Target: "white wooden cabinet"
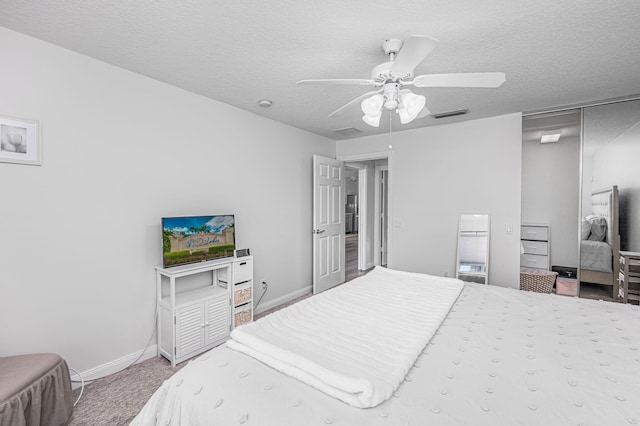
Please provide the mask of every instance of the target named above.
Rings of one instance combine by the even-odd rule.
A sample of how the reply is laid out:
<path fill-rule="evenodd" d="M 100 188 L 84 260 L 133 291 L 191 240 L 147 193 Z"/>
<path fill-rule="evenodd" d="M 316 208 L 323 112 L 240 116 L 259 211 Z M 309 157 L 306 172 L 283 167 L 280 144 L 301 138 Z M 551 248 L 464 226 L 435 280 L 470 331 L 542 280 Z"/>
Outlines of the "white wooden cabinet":
<path fill-rule="evenodd" d="M 248 305 L 253 319 L 252 289 L 253 277 L 252 256 L 238 258 L 228 258 L 168 268 L 157 267 L 156 272 L 158 353 L 171 361 L 172 366 L 223 343 L 228 338 L 232 325 L 232 302 L 235 291 L 246 300 L 241 305 Z"/>
<path fill-rule="evenodd" d="M 521 224 L 521 246 L 522 250 L 520 259 L 522 267 L 537 268 L 549 270 L 550 264 L 550 226 L 547 224 Z"/>
<path fill-rule="evenodd" d="M 175 315 L 175 331 L 176 341 L 175 352 L 176 360 L 181 360 L 185 357 L 190 357 L 226 340 L 229 333 L 229 303 L 224 291 L 221 296 L 209 297 L 199 302 L 176 308 Z"/>

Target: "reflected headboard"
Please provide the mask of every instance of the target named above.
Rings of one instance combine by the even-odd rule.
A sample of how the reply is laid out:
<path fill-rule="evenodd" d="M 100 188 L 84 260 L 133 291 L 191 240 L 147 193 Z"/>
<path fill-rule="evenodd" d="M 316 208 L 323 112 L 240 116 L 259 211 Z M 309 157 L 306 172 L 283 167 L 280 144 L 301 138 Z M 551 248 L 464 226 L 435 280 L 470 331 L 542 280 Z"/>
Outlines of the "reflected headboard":
<path fill-rule="evenodd" d="M 615 242 L 616 236 L 619 236 L 618 221 L 618 209 L 617 205 L 618 201 L 618 194 L 617 186 L 592 193 L 591 200 L 591 204 L 592 214 L 596 216 L 604 217 L 607 223 L 607 232 L 606 241 L 613 247 Z M 614 255 L 614 260 L 617 259 Z"/>

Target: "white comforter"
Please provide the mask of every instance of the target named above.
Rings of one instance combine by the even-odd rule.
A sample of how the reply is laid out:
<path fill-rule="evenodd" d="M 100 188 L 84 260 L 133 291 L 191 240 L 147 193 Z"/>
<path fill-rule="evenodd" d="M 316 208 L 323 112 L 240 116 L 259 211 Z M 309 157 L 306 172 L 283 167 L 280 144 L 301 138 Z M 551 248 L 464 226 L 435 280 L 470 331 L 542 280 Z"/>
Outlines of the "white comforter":
<path fill-rule="evenodd" d="M 391 397 L 448 313 L 463 287 L 460 280 L 390 270 L 376 267 L 373 271 L 344 285 L 300 302 L 285 310 L 279 311 L 256 322 L 235 329 L 227 343 L 228 347 L 251 356 L 268 365 L 351 405 L 362 408 L 373 407 Z"/>

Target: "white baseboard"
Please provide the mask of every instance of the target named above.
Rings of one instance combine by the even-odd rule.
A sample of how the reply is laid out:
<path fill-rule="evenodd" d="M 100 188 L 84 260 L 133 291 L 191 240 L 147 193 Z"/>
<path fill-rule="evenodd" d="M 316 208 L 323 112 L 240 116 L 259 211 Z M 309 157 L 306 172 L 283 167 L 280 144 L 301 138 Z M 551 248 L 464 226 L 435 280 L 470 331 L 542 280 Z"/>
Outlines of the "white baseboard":
<path fill-rule="evenodd" d="M 254 309 L 254 314 L 259 314 L 273 308 L 288 302 L 299 297 L 309 293 L 312 291 L 312 286 L 310 285 L 301 289 L 288 294 L 282 296 L 259 305 L 259 306 Z"/>
<path fill-rule="evenodd" d="M 122 370 L 134 363 L 139 363 L 157 356 L 157 345 L 155 344 L 143 350 L 139 351 L 90 369 L 82 372 L 80 372 L 85 383 L 113 374 Z M 73 389 L 79 388 L 81 385 L 80 378 L 76 373 L 72 371 L 71 374 Z"/>

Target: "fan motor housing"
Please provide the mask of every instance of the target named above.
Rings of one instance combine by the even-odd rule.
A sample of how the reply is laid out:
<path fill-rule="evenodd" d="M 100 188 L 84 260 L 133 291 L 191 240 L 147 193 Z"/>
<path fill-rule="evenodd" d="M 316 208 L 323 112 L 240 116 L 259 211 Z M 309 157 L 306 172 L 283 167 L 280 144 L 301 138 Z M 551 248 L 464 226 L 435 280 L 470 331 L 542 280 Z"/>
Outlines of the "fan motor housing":
<path fill-rule="evenodd" d="M 396 55 L 400 50 L 403 44 L 403 41 L 399 39 L 394 38 L 390 38 L 390 39 L 385 40 L 382 45 L 382 48 L 385 53 L 385 54 L 389 55 L 391 54 Z"/>

